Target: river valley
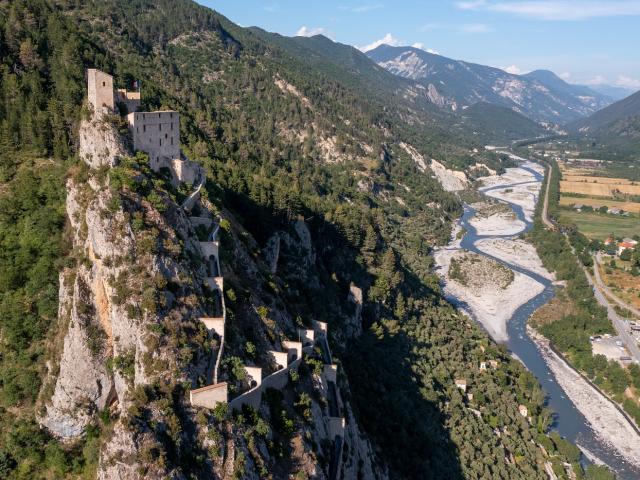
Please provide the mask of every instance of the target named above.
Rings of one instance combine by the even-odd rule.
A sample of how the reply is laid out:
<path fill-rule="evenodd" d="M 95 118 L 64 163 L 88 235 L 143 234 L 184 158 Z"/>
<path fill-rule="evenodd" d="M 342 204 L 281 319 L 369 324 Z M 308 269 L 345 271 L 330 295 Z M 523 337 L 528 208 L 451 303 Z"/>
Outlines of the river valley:
<path fill-rule="evenodd" d="M 544 173 L 540 165 L 520 159 L 522 163 L 516 168 L 508 168 L 506 174 L 482 178 L 480 192 L 494 200 L 466 205 L 452 242 L 434 253 L 438 273 L 442 280 L 444 293 L 450 301 L 481 324 L 494 340 L 505 345 L 538 379 L 546 392 L 548 406 L 555 413 L 553 428 L 566 438 L 579 445 L 590 461 L 606 464 L 614 470 L 620 479 L 628 480 L 640 478 L 640 435 L 616 407 L 595 389 L 547 346 L 545 340 L 527 327 L 527 321 L 532 313 L 552 298 L 558 285 L 553 275 L 544 268 L 532 245 L 517 237 L 532 227 L 534 213 Z M 475 263 L 483 262 L 492 269 L 480 282 L 466 282 L 465 272 L 460 273 L 460 265 L 470 262 Z M 512 281 L 501 284 L 493 279 L 502 277 Z"/>

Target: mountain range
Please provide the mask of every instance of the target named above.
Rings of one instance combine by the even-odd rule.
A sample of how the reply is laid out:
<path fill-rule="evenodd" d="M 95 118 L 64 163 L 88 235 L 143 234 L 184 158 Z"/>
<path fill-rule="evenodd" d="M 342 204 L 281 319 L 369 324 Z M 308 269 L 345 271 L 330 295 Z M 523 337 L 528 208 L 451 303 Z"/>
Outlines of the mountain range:
<path fill-rule="evenodd" d="M 588 117 L 571 123 L 567 127 L 571 135 L 579 144 L 584 155 L 591 157 L 626 162 L 630 167 L 640 159 L 640 91 L 632 95 L 612 104 Z"/>
<path fill-rule="evenodd" d="M 624 128 L 622 124 L 639 126 L 640 120 L 640 91 L 614 103 L 586 118 L 576 121 L 569 125 L 572 130 L 588 134 L 593 134 L 602 133 L 608 131 L 622 133 L 621 129 Z"/>
<path fill-rule="evenodd" d="M 396 75 L 418 81 L 428 88 L 431 96 L 437 103 L 448 106 L 453 110 L 465 109 L 478 102 L 485 102 L 509 108 L 539 122 L 563 124 L 585 117 L 605 107 L 613 102 L 613 98 L 588 87 L 569 84 L 548 70 L 538 70 L 522 75 L 516 75 L 497 68 L 452 59 L 417 48 L 381 45 L 367 52 L 367 56 L 378 64 Z"/>

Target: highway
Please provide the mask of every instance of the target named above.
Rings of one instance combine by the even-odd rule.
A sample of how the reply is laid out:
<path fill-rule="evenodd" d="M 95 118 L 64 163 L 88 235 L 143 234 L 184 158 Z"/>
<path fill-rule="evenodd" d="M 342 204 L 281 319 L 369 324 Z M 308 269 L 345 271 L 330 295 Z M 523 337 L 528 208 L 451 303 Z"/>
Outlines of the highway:
<path fill-rule="evenodd" d="M 547 166 L 546 169 L 546 182 L 544 199 L 543 204 L 543 208 L 541 217 L 544 224 L 551 230 L 555 230 L 555 225 L 549 220 L 548 215 L 548 204 L 549 188 L 551 176 L 551 167 Z"/>

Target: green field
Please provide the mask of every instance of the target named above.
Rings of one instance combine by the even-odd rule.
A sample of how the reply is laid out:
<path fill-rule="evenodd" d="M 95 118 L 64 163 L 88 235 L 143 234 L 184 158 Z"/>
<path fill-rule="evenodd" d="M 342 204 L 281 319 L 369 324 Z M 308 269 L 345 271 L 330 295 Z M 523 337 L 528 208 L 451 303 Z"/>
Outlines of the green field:
<path fill-rule="evenodd" d="M 578 212 L 568 209 L 560 209 L 560 222 L 567 224 L 571 223 L 575 224 L 580 232 L 591 238 L 602 240 L 606 239 L 608 235 L 612 233 L 617 237 L 629 237 L 640 234 L 640 219 L 636 216 L 623 217 L 606 214 L 602 214 L 590 212 Z"/>

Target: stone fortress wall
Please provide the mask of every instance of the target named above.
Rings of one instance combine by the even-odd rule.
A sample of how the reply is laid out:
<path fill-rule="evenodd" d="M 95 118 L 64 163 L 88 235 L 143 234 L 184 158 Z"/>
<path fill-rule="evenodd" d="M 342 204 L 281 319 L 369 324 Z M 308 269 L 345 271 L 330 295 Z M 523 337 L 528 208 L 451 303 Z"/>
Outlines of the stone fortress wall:
<path fill-rule="evenodd" d="M 149 155 L 151 168 L 157 172 L 166 167 L 171 171 L 173 183 L 177 185 L 182 182 L 191 183 L 198 181 L 202 173 L 198 164 L 182 157 L 180 146 L 180 117 L 178 112 L 170 111 L 139 112 L 140 102 L 140 92 L 134 92 L 123 89 L 114 90 L 113 76 L 96 69 L 87 69 L 87 80 L 88 102 L 92 107 L 95 116 L 100 116 L 106 113 L 116 113 L 117 102 L 124 104 L 128 112 L 127 119 L 133 142 L 134 151 L 143 151 Z"/>
<path fill-rule="evenodd" d="M 328 324 L 314 320 L 312 329 L 298 329 L 299 341 L 282 341 L 282 351 L 275 350 L 267 352 L 278 369 L 267 376 L 263 376 L 263 368 L 255 365 L 244 365 L 246 376 L 251 380 L 249 389 L 230 400 L 227 382 L 219 382 L 219 368 L 224 348 L 226 313 L 224 302 L 223 281 L 219 261 L 219 243 L 216 237 L 220 228 L 216 227 L 207 242 L 198 242 L 209 275 L 216 275 L 205 278 L 204 283 L 213 294 L 219 294 L 221 298 L 222 313 L 221 317 L 202 317 L 198 319 L 207 327 L 210 334 L 219 336 L 219 348 L 215 354 L 215 366 L 213 370 L 213 383 L 204 387 L 190 390 L 190 402 L 194 406 L 212 409 L 221 404 L 228 404 L 231 409 L 240 411 L 245 404 L 256 410 L 260 409 L 263 394 L 267 388 L 282 390 L 288 385 L 290 371 L 298 368 L 305 354 L 311 352 L 316 344 L 320 345 L 324 362 L 320 380 L 328 406 L 328 415 L 324 416 L 325 431 L 332 444 L 329 472 L 329 480 L 337 480 L 340 476 L 340 469 L 345 433 L 345 418 L 342 414 L 343 406 L 337 385 L 337 365 L 332 363 L 332 356 L 328 340 Z M 211 226 L 207 218 L 194 216 L 189 218 L 194 227 L 200 225 Z"/>
<path fill-rule="evenodd" d="M 300 341 L 282 341 L 282 349 L 267 352 L 278 369 L 263 378 L 263 367 L 246 364 L 245 372 L 252 381 L 251 388 L 229 401 L 227 382 L 218 382 L 220 364 L 224 352 L 226 313 L 224 294 L 224 284 L 219 261 L 218 225 L 213 230 L 206 242 L 197 242 L 206 265 L 207 277 L 203 280 L 207 290 L 219 300 L 219 307 L 211 317 L 199 317 L 211 336 L 217 336 L 220 342 L 212 360 L 213 366 L 211 374 L 214 383 L 189 391 L 191 405 L 211 409 L 220 404 L 228 404 L 233 409 L 241 409 L 245 404 L 259 410 L 262 400 L 262 395 L 266 388 L 284 389 L 288 383 L 290 370 L 298 368 L 305 353 L 309 353 L 318 342 L 321 346 L 324 365 L 320 380 L 329 408 L 329 414 L 324 417 L 326 434 L 333 443 L 329 468 L 329 479 L 334 480 L 339 479 L 345 429 L 345 419 L 341 414 L 343 406 L 337 386 L 337 365 L 333 364 L 328 341 L 328 327 L 326 323 L 314 321 L 312 329 L 299 329 L 298 334 Z M 139 92 L 129 92 L 121 89 L 114 92 L 113 77 L 94 68 L 87 71 L 88 102 L 93 107 L 93 121 L 99 121 L 103 115 L 115 113 L 116 102 L 124 103 L 130 112 L 127 116 L 135 150 L 141 150 L 149 154 L 152 170 L 157 171 L 164 167 L 170 168 L 176 182 L 198 183 L 193 193 L 180 206 L 189 213 L 199 200 L 199 193 L 205 182 L 205 177 L 199 166 L 181 157 L 179 130 L 179 114 L 173 111 L 137 112 L 140 104 Z M 190 223 L 194 228 L 200 225 L 211 227 L 215 221 L 210 217 L 189 216 Z"/>
<path fill-rule="evenodd" d="M 125 89 L 117 89 L 115 92 L 115 100 L 116 104 L 123 104 L 126 108 L 126 112 L 129 113 L 137 111 L 139 109 L 141 98 L 140 91 L 129 91 Z"/>
<path fill-rule="evenodd" d="M 148 153 L 152 168 L 156 171 L 163 167 L 171 168 L 169 163 L 174 159 L 180 159 L 180 123 L 179 114 L 174 111 L 160 111 L 158 112 L 132 112 L 127 115 L 128 121 L 132 135 L 134 149 Z"/>

